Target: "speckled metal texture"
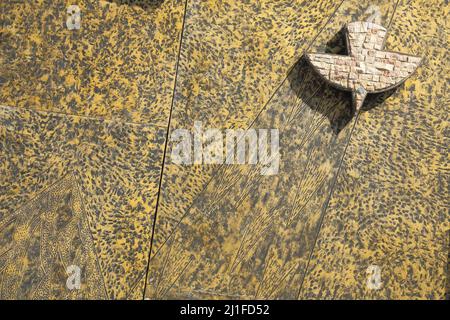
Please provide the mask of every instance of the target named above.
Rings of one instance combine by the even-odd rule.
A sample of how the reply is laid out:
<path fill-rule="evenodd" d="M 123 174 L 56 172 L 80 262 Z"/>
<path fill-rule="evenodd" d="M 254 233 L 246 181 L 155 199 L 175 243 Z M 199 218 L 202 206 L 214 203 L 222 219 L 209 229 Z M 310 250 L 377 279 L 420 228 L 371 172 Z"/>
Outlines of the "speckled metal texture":
<path fill-rule="evenodd" d="M 249 299 L 333 299 L 445 298 L 447 283 L 449 213 L 448 208 L 448 81 L 447 36 L 449 7 L 445 2 L 424 0 L 375 1 L 227 0 L 77 1 L 81 11 L 81 29 L 69 30 L 66 26 L 68 0 L 22 2 L 7 0 L 0 5 L 0 298 L 51 299 L 161 299 L 176 298 Z M 352 110 L 350 93 L 331 86 L 301 57 L 310 52 L 346 56 L 343 26 L 358 20 L 384 26 L 387 35 L 384 49 L 424 58 L 421 67 L 395 90 L 367 95 L 357 118 Z M 278 175 L 261 176 L 259 165 L 179 165 L 169 159 L 174 144 L 168 138 L 175 129 L 191 129 L 197 120 L 210 128 L 277 128 L 280 133 L 281 162 Z M 86 272 L 79 291 L 68 291 L 66 268 L 74 263 Z M 381 282 L 376 289 L 368 285 L 371 270 L 380 270 Z"/>

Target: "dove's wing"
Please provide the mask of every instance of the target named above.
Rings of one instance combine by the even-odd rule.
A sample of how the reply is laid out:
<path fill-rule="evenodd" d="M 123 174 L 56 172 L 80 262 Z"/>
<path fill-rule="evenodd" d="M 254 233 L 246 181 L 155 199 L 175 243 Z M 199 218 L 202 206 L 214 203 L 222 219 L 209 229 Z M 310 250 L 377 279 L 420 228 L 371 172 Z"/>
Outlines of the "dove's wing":
<path fill-rule="evenodd" d="M 384 51 L 372 51 L 372 55 L 367 57 L 353 57 L 340 55 L 324 54 L 306 54 L 307 59 L 322 77 L 328 81 L 334 86 L 344 90 L 353 91 L 362 86 L 368 93 L 382 92 L 392 88 L 398 85 L 407 79 L 416 69 L 420 65 L 421 59 L 420 57 L 399 53 Z"/>
<path fill-rule="evenodd" d="M 320 75 L 334 86 L 349 91 L 353 89 L 353 87 L 350 87 L 348 81 L 348 75 L 351 69 L 356 66 L 356 63 L 352 57 L 348 56 L 328 54 L 306 54 L 307 59 Z"/>
<path fill-rule="evenodd" d="M 375 59 L 373 63 L 366 63 L 366 69 L 372 74 L 372 78 L 367 78 L 362 81 L 363 86 L 370 92 L 380 92 L 385 91 L 398 85 L 405 81 L 410 76 L 411 76 L 420 64 L 422 59 L 419 57 L 411 55 L 393 52 L 383 51 L 379 51 L 375 53 Z"/>

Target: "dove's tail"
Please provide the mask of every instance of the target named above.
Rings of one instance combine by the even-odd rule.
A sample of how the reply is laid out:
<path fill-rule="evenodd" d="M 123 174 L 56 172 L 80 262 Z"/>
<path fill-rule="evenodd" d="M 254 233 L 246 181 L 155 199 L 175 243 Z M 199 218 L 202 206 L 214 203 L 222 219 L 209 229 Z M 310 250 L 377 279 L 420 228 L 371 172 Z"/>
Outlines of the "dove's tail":
<path fill-rule="evenodd" d="M 362 87 L 359 87 L 358 89 L 352 92 L 353 104 L 355 112 L 358 113 L 363 104 L 365 99 L 367 95 L 367 91 Z"/>

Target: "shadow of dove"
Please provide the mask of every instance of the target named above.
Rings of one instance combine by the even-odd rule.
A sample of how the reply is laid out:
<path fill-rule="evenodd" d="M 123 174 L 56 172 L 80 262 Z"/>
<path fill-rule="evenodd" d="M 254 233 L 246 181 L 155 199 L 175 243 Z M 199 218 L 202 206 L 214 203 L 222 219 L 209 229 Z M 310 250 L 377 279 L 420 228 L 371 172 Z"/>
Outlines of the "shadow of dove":
<path fill-rule="evenodd" d="M 413 74 L 422 61 L 421 57 L 395 52 L 387 51 L 383 50 L 387 33 L 387 30 L 382 26 L 368 22 L 353 22 L 346 25 L 344 29 L 347 47 L 349 56 L 335 54 L 307 53 L 306 58 L 315 70 L 328 82 L 336 88 L 352 92 L 354 110 L 358 112 L 364 102 L 365 98 L 368 93 L 377 93 L 389 90 L 403 83 L 407 78 Z"/>

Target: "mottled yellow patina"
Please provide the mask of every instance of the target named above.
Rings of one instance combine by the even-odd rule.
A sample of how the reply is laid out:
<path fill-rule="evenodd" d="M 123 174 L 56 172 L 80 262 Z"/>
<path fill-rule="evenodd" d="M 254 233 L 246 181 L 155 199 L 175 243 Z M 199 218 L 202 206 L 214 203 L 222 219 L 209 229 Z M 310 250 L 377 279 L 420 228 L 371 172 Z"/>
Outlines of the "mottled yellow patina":
<path fill-rule="evenodd" d="M 448 73 L 448 5 L 438 0 L 387 1 L 217 0 L 87 0 L 77 1 L 81 11 L 81 30 L 69 30 L 66 26 L 68 0 L 23 2 L 5 0 L 0 7 L 0 245 L 1 298 L 170 298 L 257 299 L 444 298 L 449 239 L 448 186 Z M 358 118 L 353 115 L 350 96 L 325 84 L 301 58 L 305 52 L 343 53 L 344 46 L 339 30 L 346 23 L 359 20 L 377 22 L 388 29 L 386 49 L 422 56 L 425 62 L 403 86 L 387 94 L 368 96 Z M 279 175 L 261 176 L 259 166 L 179 165 L 171 162 L 172 143 L 165 140 L 175 129 L 192 129 L 195 120 L 210 128 L 277 128 L 280 132 L 281 161 Z M 90 275 L 76 293 L 65 288 L 66 267 L 77 263 Z M 380 270 L 381 284 L 375 289 L 368 284 L 373 270 Z"/>

